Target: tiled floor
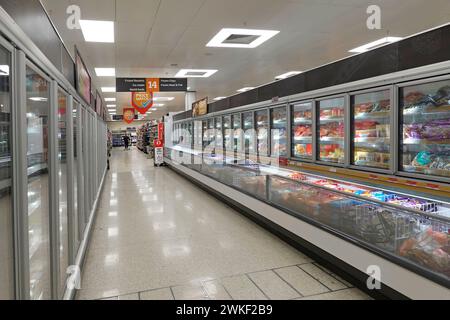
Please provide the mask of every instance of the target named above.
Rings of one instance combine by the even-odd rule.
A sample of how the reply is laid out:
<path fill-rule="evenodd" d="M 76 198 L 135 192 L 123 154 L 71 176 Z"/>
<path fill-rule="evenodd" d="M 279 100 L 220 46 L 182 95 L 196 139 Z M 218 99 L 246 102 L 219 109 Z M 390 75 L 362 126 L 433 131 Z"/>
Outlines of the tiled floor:
<path fill-rule="evenodd" d="M 140 299 L 144 300 L 189 299 L 345 299 L 369 299 L 366 295 L 315 263 L 309 258 L 254 223 L 196 187 L 167 168 L 154 168 L 144 154 L 136 150 L 127 151 L 113 150 L 111 165 L 105 184 L 83 274 L 82 288 L 76 296 L 80 299 Z"/>

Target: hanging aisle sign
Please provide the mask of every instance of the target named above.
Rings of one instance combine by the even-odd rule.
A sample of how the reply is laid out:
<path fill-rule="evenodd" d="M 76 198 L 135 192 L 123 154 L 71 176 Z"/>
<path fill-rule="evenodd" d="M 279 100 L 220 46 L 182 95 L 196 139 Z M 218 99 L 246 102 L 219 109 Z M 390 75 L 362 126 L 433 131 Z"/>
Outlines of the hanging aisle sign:
<path fill-rule="evenodd" d="M 131 124 L 134 121 L 135 117 L 135 112 L 134 108 L 124 108 L 123 111 L 123 119 L 127 124 Z"/>
<path fill-rule="evenodd" d="M 153 93 L 151 92 L 142 93 L 140 92 L 133 92 L 132 95 L 132 106 L 141 114 L 146 114 L 146 113 L 153 105 Z"/>
<path fill-rule="evenodd" d="M 116 78 L 116 92 L 187 92 L 187 78 Z"/>

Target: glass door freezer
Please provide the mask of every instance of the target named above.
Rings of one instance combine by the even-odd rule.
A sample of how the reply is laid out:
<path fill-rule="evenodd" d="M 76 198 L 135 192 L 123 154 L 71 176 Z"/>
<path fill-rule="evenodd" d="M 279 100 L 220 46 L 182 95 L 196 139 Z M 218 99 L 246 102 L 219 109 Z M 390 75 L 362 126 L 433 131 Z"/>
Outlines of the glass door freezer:
<path fill-rule="evenodd" d="M 305 102 L 303 103 L 298 103 L 291 106 L 291 115 L 292 131 L 291 135 L 292 145 L 292 156 L 295 158 L 310 160 L 312 160 L 313 154 L 313 102 Z"/>
<path fill-rule="evenodd" d="M 400 139 L 400 170 L 409 173 L 425 174 L 429 176 L 442 177 L 450 178 L 450 80 L 427 82 L 421 82 L 400 88 L 399 99 L 401 126 Z"/>
<path fill-rule="evenodd" d="M 356 166 L 388 170 L 391 166 L 391 118 L 392 114 L 391 101 L 391 91 L 388 89 L 378 91 L 355 94 L 351 96 L 352 132 L 351 164 Z"/>
<path fill-rule="evenodd" d="M 288 146 L 287 123 L 287 110 L 285 106 L 276 108 L 270 110 L 271 118 L 271 156 L 287 157 L 288 153 Z"/>

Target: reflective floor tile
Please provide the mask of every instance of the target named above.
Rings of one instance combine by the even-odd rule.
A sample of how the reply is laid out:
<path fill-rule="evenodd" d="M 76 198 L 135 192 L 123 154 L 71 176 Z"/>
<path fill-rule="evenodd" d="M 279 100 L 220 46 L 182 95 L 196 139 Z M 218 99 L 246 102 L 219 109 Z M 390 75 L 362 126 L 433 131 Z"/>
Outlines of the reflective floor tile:
<path fill-rule="evenodd" d="M 172 292 L 169 288 L 164 288 L 162 289 L 158 289 L 149 291 L 141 292 L 140 295 L 140 299 L 143 300 L 173 300 L 174 298 Z"/>
<path fill-rule="evenodd" d="M 328 288 L 333 291 L 334 291 L 347 288 L 347 286 L 341 282 L 315 265 L 313 264 L 306 264 L 298 266 L 310 275 L 316 279 Z"/>
<path fill-rule="evenodd" d="M 235 276 L 222 279 L 221 278 L 221 282 L 227 291 L 231 296 L 235 300 L 267 300 L 267 298 L 261 290 L 245 275 L 238 275 L 240 276 Z"/>
<path fill-rule="evenodd" d="M 304 296 L 313 295 L 328 292 L 329 290 L 319 282 L 302 270 L 296 266 L 291 267 L 276 269 L 275 272 L 280 276 L 294 288 Z"/>
<path fill-rule="evenodd" d="M 277 274 L 272 271 L 264 271 L 250 274 L 248 275 L 256 285 L 272 300 L 287 300 L 297 298 L 302 296 L 297 292 L 288 284 L 281 278 Z"/>

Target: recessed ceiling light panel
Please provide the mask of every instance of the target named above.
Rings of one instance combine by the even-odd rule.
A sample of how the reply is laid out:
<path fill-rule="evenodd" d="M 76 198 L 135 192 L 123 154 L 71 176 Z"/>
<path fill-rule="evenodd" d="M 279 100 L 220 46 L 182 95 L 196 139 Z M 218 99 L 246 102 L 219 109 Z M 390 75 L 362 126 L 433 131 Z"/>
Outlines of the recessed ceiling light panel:
<path fill-rule="evenodd" d="M 114 34 L 114 21 L 83 20 L 79 20 L 80 24 L 83 35 L 86 42 L 114 43 L 115 39 Z"/>
<path fill-rule="evenodd" d="M 217 97 L 212 100 L 217 101 L 225 99 L 227 97 Z"/>
<path fill-rule="evenodd" d="M 172 97 L 155 97 L 154 96 L 153 101 L 172 101 L 176 98 Z"/>
<path fill-rule="evenodd" d="M 279 33 L 279 31 L 271 30 L 240 29 L 232 28 L 224 28 L 215 36 L 211 40 L 206 46 L 209 47 L 218 47 L 241 48 L 255 48 L 259 46 L 273 37 Z"/>
<path fill-rule="evenodd" d="M 363 53 L 368 51 L 382 46 L 391 43 L 397 42 L 403 39 L 404 38 L 398 37 L 387 37 L 380 39 L 361 46 L 351 50 L 348 52 L 357 53 Z"/>
<path fill-rule="evenodd" d="M 116 73 L 116 72 L 115 68 L 95 68 L 96 75 L 99 77 L 115 77 Z"/>
<path fill-rule="evenodd" d="M 116 102 L 116 98 L 105 98 L 105 101 L 108 102 Z"/>
<path fill-rule="evenodd" d="M 116 92 L 116 87 L 103 87 L 101 88 L 102 92 L 106 93 L 115 92 Z"/>
<path fill-rule="evenodd" d="M 219 70 L 205 69 L 181 69 L 175 76 L 175 77 L 186 78 L 207 78 L 211 76 L 217 72 Z"/>

